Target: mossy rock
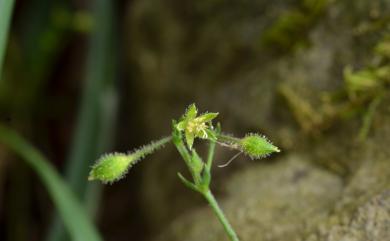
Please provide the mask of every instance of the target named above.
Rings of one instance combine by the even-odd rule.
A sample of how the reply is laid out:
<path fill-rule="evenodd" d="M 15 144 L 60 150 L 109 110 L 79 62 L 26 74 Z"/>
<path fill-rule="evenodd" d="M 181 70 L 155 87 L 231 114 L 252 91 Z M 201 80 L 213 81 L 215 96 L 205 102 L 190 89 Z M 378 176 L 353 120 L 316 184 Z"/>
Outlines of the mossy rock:
<path fill-rule="evenodd" d="M 386 189 L 390 154 L 387 150 L 389 139 L 387 110 L 381 110 L 373 117 L 373 125 L 365 142 L 356 143 L 357 135 L 361 126 L 361 115 L 329 122 L 320 111 L 322 93 L 338 91 L 344 88 L 343 69 L 348 65 L 358 68 L 376 61 L 372 49 L 388 29 L 387 17 L 390 7 L 389 0 L 358 0 L 327 1 L 309 22 L 300 18 L 295 22 L 298 27 L 283 25 L 276 30 L 276 36 L 289 36 L 288 31 L 294 31 L 293 36 L 299 36 L 286 45 L 290 50 L 278 55 L 274 54 L 272 41 L 264 45 L 261 38 L 279 17 L 283 20 L 283 14 L 308 11 L 310 4 L 317 1 L 255 1 L 227 2 L 218 0 L 206 1 L 167 1 L 147 0 L 133 2 L 128 21 L 131 28 L 128 41 L 133 77 L 138 80 L 133 84 L 143 111 L 140 119 L 148 124 L 149 138 L 166 134 L 171 119 L 179 117 L 188 104 L 196 102 L 201 110 L 218 111 L 225 131 L 239 136 L 251 131 L 266 134 L 287 155 L 293 153 L 305 153 L 304 157 L 299 157 L 312 164 L 302 163 L 336 180 L 342 179 L 347 186 L 336 200 L 325 200 L 327 206 L 318 213 L 326 216 L 318 225 L 302 228 L 301 219 L 310 220 L 311 216 L 297 216 L 286 229 L 291 237 L 307 237 L 312 230 L 321 230 L 320 226 L 326 226 L 328 232 L 334 221 L 349 220 L 361 206 Z M 172 151 L 168 154 L 162 154 L 146 164 L 141 187 L 143 208 L 148 211 L 146 217 L 153 231 L 166 228 L 161 223 L 167 223 L 187 210 L 202 204 L 203 200 L 190 192 L 182 187 L 175 174 L 184 168 L 176 152 Z M 208 224 L 213 231 L 210 235 L 218 240 L 225 238 L 219 226 L 206 208 L 180 218 L 172 226 L 172 240 L 197 240 L 192 236 Z M 247 228 L 254 237 L 268 235 L 276 240 L 272 219 L 269 224 L 262 223 L 264 230 L 244 219 L 246 215 L 252 215 L 248 210 L 242 223 L 235 221 L 235 225 L 243 229 Z M 250 163 L 238 165 L 237 174 L 253 169 L 264 175 L 263 168 L 271 171 L 291 162 L 280 160 L 276 166 Z M 224 207 L 235 216 L 235 210 L 245 204 L 233 191 L 224 197 Z M 284 96 L 280 86 L 287 86 L 298 100 Z M 255 191 L 246 197 L 250 200 L 263 200 L 263 195 Z M 229 171 L 216 169 L 213 181 L 224 179 L 221 174 Z M 230 154 L 219 151 L 218 159 L 228 159 Z M 292 209 L 284 212 L 297 212 L 298 203 L 292 203 Z M 318 193 L 317 199 L 326 198 L 328 192 Z M 276 187 L 271 181 L 261 179 L 269 186 Z M 390 102 L 386 100 L 380 105 L 386 109 Z M 270 216 L 282 214 L 270 209 Z M 331 217 L 325 215 L 330 210 L 336 214 Z M 324 111 L 332 112 L 334 105 Z M 304 32 L 300 32 L 300 26 L 305 26 Z M 218 183 L 234 183 L 231 181 L 222 181 Z M 316 183 L 307 183 L 311 188 Z M 242 185 L 236 189 L 245 189 Z M 296 198 L 305 198 L 297 194 Z M 179 224 L 183 221 L 187 226 Z"/>
<path fill-rule="evenodd" d="M 389 240 L 390 234 L 390 189 L 375 196 L 358 208 L 357 211 L 353 214 L 351 219 L 341 224 L 332 225 L 329 229 L 326 229 L 311 235 L 306 241 L 351 241 L 384 240 Z"/>

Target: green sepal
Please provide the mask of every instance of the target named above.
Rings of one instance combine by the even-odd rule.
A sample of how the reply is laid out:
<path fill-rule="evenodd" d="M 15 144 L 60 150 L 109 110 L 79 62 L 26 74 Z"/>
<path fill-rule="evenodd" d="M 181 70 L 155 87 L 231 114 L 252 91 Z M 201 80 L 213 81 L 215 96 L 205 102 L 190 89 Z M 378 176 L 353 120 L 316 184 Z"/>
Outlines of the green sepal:
<path fill-rule="evenodd" d="M 185 131 L 185 137 L 188 148 L 191 150 L 194 142 L 195 137 L 194 134 L 191 133 L 187 131 Z"/>
<path fill-rule="evenodd" d="M 200 115 L 202 116 L 197 117 L 197 119 L 201 122 L 208 122 L 212 120 L 217 117 L 219 113 L 214 113 L 210 112 L 212 113 L 207 113 Z"/>
<path fill-rule="evenodd" d="M 190 105 L 187 109 L 185 114 L 185 118 L 187 119 L 191 119 L 195 118 L 198 112 L 196 105 L 194 103 Z"/>
<path fill-rule="evenodd" d="M 181 121 L 175 125 L 175 128 L 180 131 L 184 131 L 187 124 L 187 121 L 183 121 L 185 120 Z"/>

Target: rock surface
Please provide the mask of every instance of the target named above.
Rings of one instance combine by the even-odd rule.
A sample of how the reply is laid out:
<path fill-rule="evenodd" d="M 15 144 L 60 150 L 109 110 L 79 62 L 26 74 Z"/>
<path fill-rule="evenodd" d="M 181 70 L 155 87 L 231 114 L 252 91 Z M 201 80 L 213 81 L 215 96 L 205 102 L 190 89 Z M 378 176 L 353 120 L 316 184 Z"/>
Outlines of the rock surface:
<path fill-rule="evenodd" d="M 233 176 L 226 184 L 226 192 L 229 197 L 222 205 L 232 223 L 242 240 L 259 241 L 263 240 L 276 241 L 299 240 L 301 230 L 312 228 L 327 216 L 342 191 L 342 182 L 340 178 L 312 165 L 300 156 L 292 156 L 273 165 L 266 164 L 253 166 Z M 189 214 L 175 221 L 168 232 L 162 235 L 158 240 L 168 240 L 172 241 L 179 240 L 193 241 L 202 240 L 206 241 L 221 240 L 228 240 L 222 228 L 209 209 L 206 207 L 196 212 Z"/>
<path fill-rule="evenodd" d="M 329 229 L 321 231 L 324 234 L 314 234 L 306 240 L 309 241 L 354 241 L 381 240 L 385 241 L 390 239 L 390 189 L 374 197 L 358 208 L 356 212 L 353 214 L 351 219 L 344 223 L 333 226 Z"/>

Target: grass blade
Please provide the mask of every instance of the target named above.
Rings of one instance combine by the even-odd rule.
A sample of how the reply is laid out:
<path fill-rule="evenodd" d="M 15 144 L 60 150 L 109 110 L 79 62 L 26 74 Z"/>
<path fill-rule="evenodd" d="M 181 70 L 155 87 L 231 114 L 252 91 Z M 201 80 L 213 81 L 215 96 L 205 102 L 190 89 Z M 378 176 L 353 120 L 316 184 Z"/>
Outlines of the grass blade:
<path fill-rule="evenodd" d="M 73 241 L 98 241 L 102 240 L 82 207 L 74 195 L 56 171 L 42 154 L 27 142 L 15 132 L 1 125 L 0 126 L 0 141 L 21 156 L 33 169 L 38 175 L 48 191 L 54 202 L 65 225 Z"/>
<path fill-rule="evenodd" d="M 93 8 L 93 16 L 94 22 L 92 32 L 90 38 L 90 46 L 87 58 L 84 92 L 81 100 L 77 123 L 74 134 L 65 171 L 65 177 L 71 188 L 82 201 L 86 209 L 89 209 L 92 214 L 97 207 L 100 198 L 101 184 L 87 182 L 87 177 L 91 166 L 101 153 L 105 151 L 111 145 L 117 109 L 117 93 L 115 84 L 116 64 L 114 40 L 116 34 L 113 27 L 114 23 L 114 2 L 107 0 L 95 0 Z M 60 241 L 67 240 L 65 232 L 59 219 L 55 218 L 46 240 L 49 241 Z"/>
<path fill-rule="evenodd" d="M 1 79 L 2 69 L 6 46 L 8 35 L 8 33 L 12 11 L 14 3 L 14 0 L 0 0 L 0 81 Z"/>

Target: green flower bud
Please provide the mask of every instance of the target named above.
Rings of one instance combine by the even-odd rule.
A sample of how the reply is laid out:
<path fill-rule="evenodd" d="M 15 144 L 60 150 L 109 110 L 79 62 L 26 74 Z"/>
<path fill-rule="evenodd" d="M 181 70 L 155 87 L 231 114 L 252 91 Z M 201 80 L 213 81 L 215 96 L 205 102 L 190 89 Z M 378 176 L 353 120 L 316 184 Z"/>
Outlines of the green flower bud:
<path fill-rule="evenodd" d="M 140 159 L 138 155 L 132 154 L 128 155 L 121 153 L 113 153 L 111 154 L 107 154 L 102 156 L 93 167 L 89 175 L 88 180 L 99 180 L 105 183 L 111 183 L 116 181 L 124 177 L 128 169 Z"/>
<path fill-rule="evenodd" d="M 238 143 L 244 153 L 254 159 L 265 157 L 274 152 L 280 152 L 279 148 L 275 146 L 269 141 L 268 141 L 266 137 L 255 134 L 250 134 L 245 137 L 241 139 Z"/>
<path fill-rule="evenodd" d="M 158 149 L 164 146 L 167 142 L 171 141 L 171 137 L 166 137 L 159 140 L 151 143 L 130 154 L 118 153 L 107 154 L 102 156 L 92 168 L 89 175 L 88 180 L 99 180 L 105 183 L 111 183 L 116 181 L 122 178 L 127 172 L 129 168 L 147 155 L 152 153 Z"/>

